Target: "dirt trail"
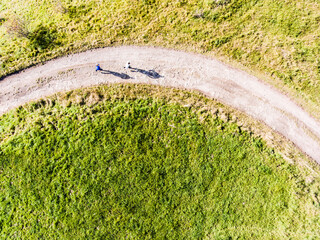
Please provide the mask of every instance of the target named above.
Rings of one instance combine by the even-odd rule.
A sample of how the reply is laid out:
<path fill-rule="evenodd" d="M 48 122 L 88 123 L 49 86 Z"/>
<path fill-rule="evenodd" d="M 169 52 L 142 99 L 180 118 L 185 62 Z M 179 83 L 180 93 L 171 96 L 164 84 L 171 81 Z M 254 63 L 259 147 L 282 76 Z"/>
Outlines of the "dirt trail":
<path fill-rule="evenodd" d="M 320 164 L 320 122 L 312 117 L 286 96 L 252 76 L 242 71 L 235 69 L 220 62 L 200 55 L 158 48 L 126 46 L 128 47 L 105 48 L 76 54 L 50 61 L 42 65 L 27 69 L 17 74 L 9 76 L 0 81 L 0 115 L 7 111 L 24 103 L 59 92 L 88 86 L 106 83 L 126 82 L 154 84 L 200 90 L 209 96 L 238 109 L 265 123 L 290 140 L 304 152 Z M 99 63 L 105 71 L 95 72 L 95 63 Z M 131 62 L 132 69 L 127 70 L 123 68 L 127 61 Z"/>

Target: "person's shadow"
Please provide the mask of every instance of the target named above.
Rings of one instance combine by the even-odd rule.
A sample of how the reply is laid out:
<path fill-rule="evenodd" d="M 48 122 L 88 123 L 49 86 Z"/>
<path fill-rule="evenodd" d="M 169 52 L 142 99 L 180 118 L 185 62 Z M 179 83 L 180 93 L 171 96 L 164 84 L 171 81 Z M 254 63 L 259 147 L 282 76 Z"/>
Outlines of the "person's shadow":
<path fill-rule="evenodd" d="M 145 70 L 137 68 L 130 67 L 131 71 L 134 72 L 138 72 L 146 75 L 151 78 L 156 79 L 163 77 L 163 76 L 160 75 L 160 74 L 153 70 Z"/>
<path fill-rule="evenodd" d="M 100 72 L 103 74 L 110 74 L 123 79 L 131 79 L 133 78 L 128 75 L 124 73 L 120 73 L 111 71 L 109 70 L 105 70 L 101 69 Z"/>

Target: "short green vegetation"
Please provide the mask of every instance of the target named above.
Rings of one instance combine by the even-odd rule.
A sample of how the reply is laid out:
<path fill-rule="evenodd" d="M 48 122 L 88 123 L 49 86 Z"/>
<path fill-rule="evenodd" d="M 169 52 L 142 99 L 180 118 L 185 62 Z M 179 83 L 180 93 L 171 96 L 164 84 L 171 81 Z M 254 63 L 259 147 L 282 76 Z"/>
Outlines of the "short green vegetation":
<path fill-rule="evenodd" d="M 1 0 L 0 9 L 0 77 L 4 75 L 42 61 L 70 53 L 98 47 L 135 44 L 169 47 L 214 55 L 254 72 L 285 91 L 289 91 L 293 97 L 301 98 L 302 104 L 308 107 L 313 114 L 320 116 L 320 83 L 320 63 L 319 59 L 320 51 L 320 11 L 319 0 L 200 0 L 90 0 L 86 1 L 74 0 L 55 0 L 51 1 L 37 0 Z"/>
<path fill-rule="evenodd" d="M 139 95 L 139 91 L 149 91 L 145 86 L 119 85 L 67 93 L 18 108 L 0 117 L 0 238 L 43 239 L 308 239 L 319 237 L 319 187 L 314 179 L 319 180 L 317 171 L 309 175 L 313 180 L 305 181 L 306 176 L 295 166 L 282 159 L 276 150 L 268 148 L 264 142 L 249 132 L 243 131 L 237 124 L 222 121 L 217 111 L 212 111 L 203 104 L 211 101 L 201 96 L 181 91 L 174 91 L 177 97 L 190 104 L 184 105 L 168 101 L 160 92 L 168 92 L 157 87 L 158 97 Z"/>
<path fill-rule="evenodd" d="M 232 123 L 222 121 L 217 112 L 207 111 L 203 106 L 183 105 L 159 96 L 127 97 L 127 88 L 101 88 L 87 92 L 73 93 L 27 105 L 0 117 L 0 238 L 41 239 L 100 239 L 314 239 L 320 236 L 319 228 L 320 188 L 319 170 L 302 171 L 303 167 L 291 164 L 280 157 L 276 150 L 268 148 L 262 140 Z M 160 0 L 101 0 L 75 1 L 67 0 L 42 1 L 28 0 L 20 1 L 0 0 L 0 77 L 40 62 L 70 53 L 98 47 L 135 44 L 169 47 L 213 55 L 264 76 L 274 85 L 302 99 L 302 104 L 316 115 L 320 117 L 320 60 L 320 9 L 318 1 L 306 0 L 279 1 L 269 0 Z M 178 94 L 195 99 L 198 105 L 202 98 L 183 92 Z"/>

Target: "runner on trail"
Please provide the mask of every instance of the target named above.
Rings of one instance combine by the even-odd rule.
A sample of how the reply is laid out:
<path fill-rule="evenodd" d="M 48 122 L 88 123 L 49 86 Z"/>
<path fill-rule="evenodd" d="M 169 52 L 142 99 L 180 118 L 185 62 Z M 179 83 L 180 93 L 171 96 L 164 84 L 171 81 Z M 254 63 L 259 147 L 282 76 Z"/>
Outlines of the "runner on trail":
<path fill-rule="evenodd" d="M 127 69 L 131 68 L 129 60 L 126 64 L 125 68 Z"/>

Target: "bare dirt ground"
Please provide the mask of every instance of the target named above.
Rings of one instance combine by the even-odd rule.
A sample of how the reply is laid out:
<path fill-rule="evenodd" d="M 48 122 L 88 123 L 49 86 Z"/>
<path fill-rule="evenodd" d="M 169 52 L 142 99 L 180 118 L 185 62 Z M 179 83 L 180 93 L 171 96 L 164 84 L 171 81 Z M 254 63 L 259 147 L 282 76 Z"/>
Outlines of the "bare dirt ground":
<path fill-rule="evenodd" d="M 42 65 L 27 69 L 19 73 L 7 77 L 0 81 L 0 115 L 11 109 L 30 101 L 38 99 L 55 93 L 99 84 L 124 82 L 153 84 L 199 90 L 207 95 L 239 110 L 265 123 L 291 141 L 304 152 L 320 164 L 320 122 L 312 117 L 286 96 L 254 77 L 242 71 L 235 69 L 220 62 L 200 55 L 158 48 L 126 46 L 128 47 L 105 48 L 76 54 L 50 61 Z M 95 71 L 95 63 L 99 63 L 103 70 L 99 72 Z M 127 61 L 131 62 L 132 69 L 123 69 Z"/>

